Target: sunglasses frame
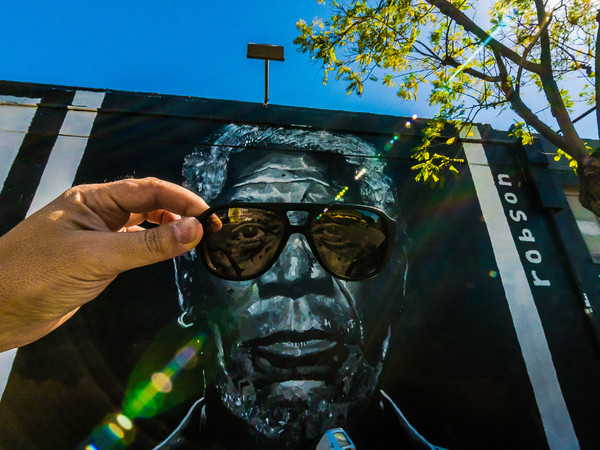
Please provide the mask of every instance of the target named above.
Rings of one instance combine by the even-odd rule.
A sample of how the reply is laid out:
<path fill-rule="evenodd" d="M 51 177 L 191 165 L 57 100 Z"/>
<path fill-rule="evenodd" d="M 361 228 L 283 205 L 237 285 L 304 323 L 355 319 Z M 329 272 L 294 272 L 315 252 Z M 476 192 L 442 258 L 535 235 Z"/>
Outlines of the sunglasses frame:
<path fill-rule="evenodd" d="M 281 241 L 273 255 L 273 261 L 262 270 L 251 276 L 229 277 L 216 272 L 207 261 L 206 254 L 206 240 L 201 240 L 198 246 L 198 251 L 205 266 L 211 273 L 220 278 L 232 281 L 244 281 L 257 278 L 270 270 L 279 258 L 291 235 L 298 233 L 304 235 L 315 259 L 324 270 L 335 278 L 347 281 L 359 281 L 372 278 L 379 274 L 388 262 L 394 245 L 397 222 L 391 218 L 382 210 L 371 206 L 339 203 L 269 203 L 235 202 L 225 204 L 213 206 L 205 211 L 197 218 L 205 229 L 209 218 L 215 211 L 232 208 L 253 208 L 266 210 L 275 213 L 284 218 L 283 223 L 285 227 Z M 349 277 L 332 272 L 322 260 L 312 236 L 311 225 L 315 217 L 324 212 L 340 209 L 353 209 L 366 211 L 376 214 L 382 221 L 382 226 L 386 239 L 386 248 L 384 256 L 375 271 L 366 276 L 358 277 Z M 303 225 L 295 225 L 291 223 L 287 212 L 302 211 L 309 213 Z"/>

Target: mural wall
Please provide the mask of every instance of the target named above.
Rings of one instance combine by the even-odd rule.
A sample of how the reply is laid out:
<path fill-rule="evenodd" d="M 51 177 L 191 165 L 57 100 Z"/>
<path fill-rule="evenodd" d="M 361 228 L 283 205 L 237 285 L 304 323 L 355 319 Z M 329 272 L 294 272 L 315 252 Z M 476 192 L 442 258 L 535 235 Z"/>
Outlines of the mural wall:
<path fill-rule="evenodd" d="M 576 225 L 555 182 L 539 149 L 530 149 L 527 160 L 505 134 L 484 126 L 461 150 L 465 160 L 459 175 L 434 190 L 415 183 L 408 151 L 420 141 L 421 120 L 120 92 L 103 92 L 4 82 L 0 87 L 0 185 L 1 233 L 72 185 L 151 175 L 184 185 L 205 198 L 224 226 L 190 253 L 170 261 L 123 274 L 65 325 L 38 342 L 0 356 L 0 365 L 9 374 L 0 405 L 0 449 L 105 448 L 314 449 L 326 430 L 342 427 L 358 449 L 383 448 L 599 448 L 597 424 L 600 417 L 599 364 L 591 313 L 600 295 L 598 273 L 577 233 L 570 235 L 566 252 L 564 229 Z M 573 267 L 585 267 L 576 276 Z"/>

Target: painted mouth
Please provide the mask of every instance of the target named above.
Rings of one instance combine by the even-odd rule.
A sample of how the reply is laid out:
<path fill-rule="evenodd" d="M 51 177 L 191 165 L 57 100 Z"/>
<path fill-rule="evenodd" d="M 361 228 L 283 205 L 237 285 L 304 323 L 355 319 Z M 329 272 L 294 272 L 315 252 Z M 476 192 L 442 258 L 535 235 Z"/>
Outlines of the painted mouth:
<path fill-rule="evenodd" d="M 301 332 L 279 332 L 264 338 L 257 339 L 247 343 L 250 348 L 255 368 L 260 372 L 266 382 L 278 382 L 294 380 L 326 380 L 335 379 L 338 370 L 347 356 L 347 351 L 341 343 L 341 338 L 316 330 Z"/>
<path fill-rule="evenodd" d="M 264 353 L 284 357 L 297 357 L 301 358 L 312 355 L 317 355 L 322 352 L 326 352 L 333 349 L 337 344 L 337 342 L 323 339 L 308 339 L 310 340 L 290 341 L 277 342 L 272 344 L 259 346 L 258 350 Z"/>

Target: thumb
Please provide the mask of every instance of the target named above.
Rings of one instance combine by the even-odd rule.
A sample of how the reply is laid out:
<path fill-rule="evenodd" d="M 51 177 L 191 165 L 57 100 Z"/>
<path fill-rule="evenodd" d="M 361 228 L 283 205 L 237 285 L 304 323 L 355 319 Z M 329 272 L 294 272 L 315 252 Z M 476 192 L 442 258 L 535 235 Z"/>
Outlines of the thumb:
<path fill-rule="evenodd" d="M 115 253 L 108 258 L 114 265 L 113 269 L 116 273 L 166 260 L 187 252 L 198 244 L 203 234 L 203 228 L 195 217 L 187 217 L 147 230 L 122 233 L 113 233 L 113 237 L 119 240 L 118 244 L 112 247 L 105 248 L 105 252 L 109 251 Z"/>

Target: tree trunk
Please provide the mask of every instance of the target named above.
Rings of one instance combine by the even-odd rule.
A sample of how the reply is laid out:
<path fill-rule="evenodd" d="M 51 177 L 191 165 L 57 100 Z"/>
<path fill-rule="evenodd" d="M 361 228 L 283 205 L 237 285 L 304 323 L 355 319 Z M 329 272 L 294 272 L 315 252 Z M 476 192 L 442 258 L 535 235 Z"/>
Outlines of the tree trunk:
<path fill-rule="evenodd" d="M 578 172 L 580 179 L 580 188 L 579 201 L 584 207 L 593 212 L 596 216 L 600 217 L 600 155 L 595 153 L 585 158 L 578 168 Z"/>
<path fill-rule="evenodd" d="M 595 215 L 600 217 L 600 148 L 583 160 L 583 164 L 579 164 L 578 172 L 580 177 L 580 192 L 579 199 L 582 205 L 594 213 Z M 600 110 L 598 107 L 600 103 L 600 10 L 595 18 L 598 23 L 598 28 L 596 40 L 595 63 L 595 70 L 596 90 L 595 95 L 597 108 L 596 113 L 599 135 L 600 137 Z"/>
<path fill-rule="evenodd" d="M 598 107 L 600 104 L 600 9 L 596 17 L 596 20 L 598 24 L 598 29 L 596 39 L 595 62 L 595 90 L 596 110 L 596 114 L 598 130 L 598 136 L 600 139 L 600 110 Z"/>

